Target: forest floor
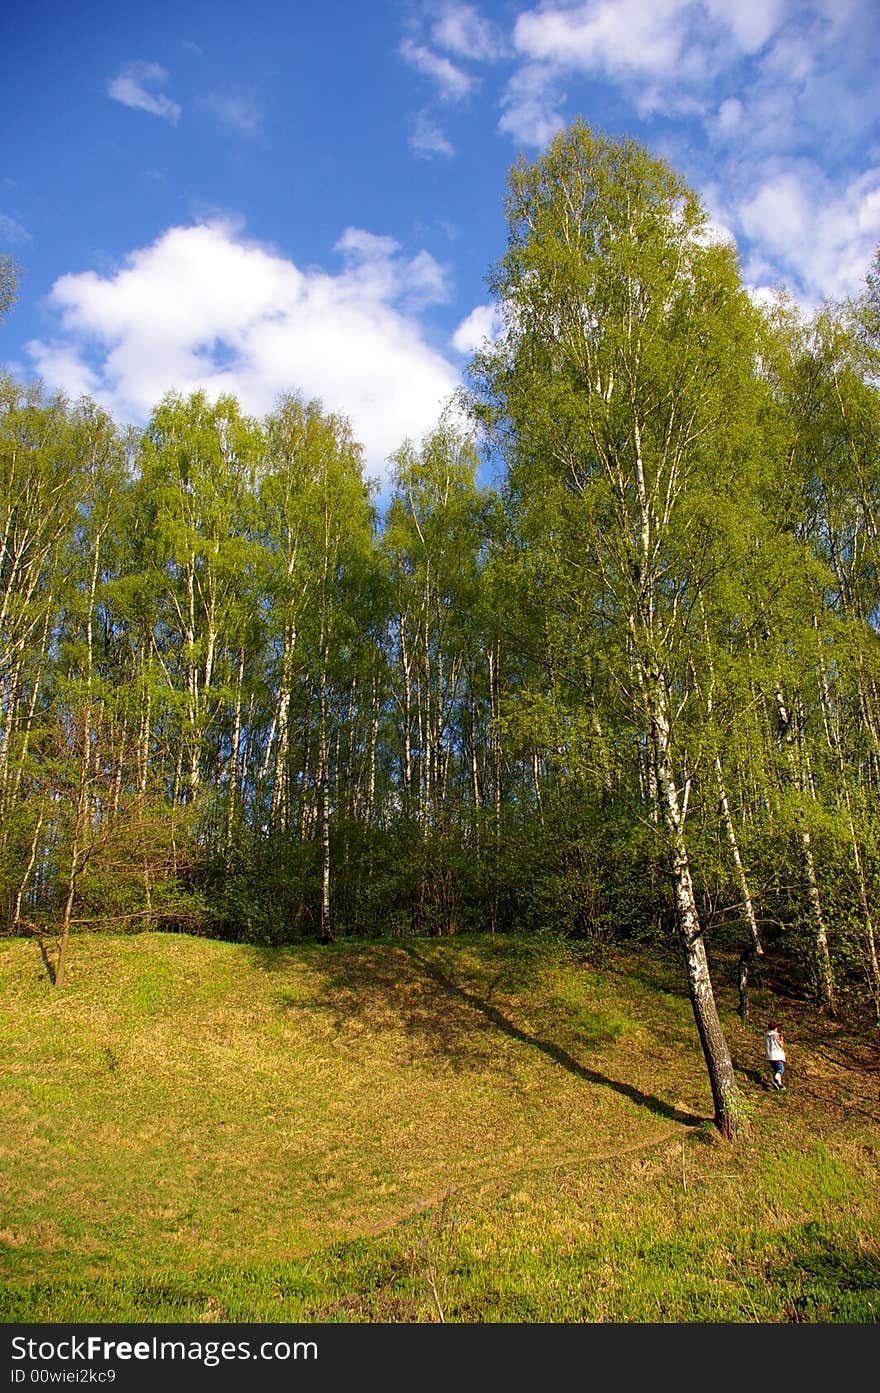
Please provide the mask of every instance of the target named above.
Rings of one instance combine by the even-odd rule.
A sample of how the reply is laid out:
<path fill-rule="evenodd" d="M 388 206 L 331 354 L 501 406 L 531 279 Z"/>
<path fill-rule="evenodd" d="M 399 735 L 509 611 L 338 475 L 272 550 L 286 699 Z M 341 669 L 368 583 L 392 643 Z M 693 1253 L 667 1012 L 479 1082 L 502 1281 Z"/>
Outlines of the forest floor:
<path fill-rule="evenodd" d="M 655 944 L 603 949 L 521 938 L 392 939 L 264 949 L 175 935 L 78 936 L 64 988 L 52 988 L 35 942 L 0 940 L 0 1043 L 6 1072 L 0 1150 L 0 1320 L 28 1321 L 874 1322 L 880 1314 L 880 1037 L 822 1015 L 769 963 L 755 981 L 747 1025 L 736 1014 L 736 959 L 715 954 L 712 973 L 748 1121 L 740 1140 L 724 1144 L 714 1130 L 708 1082 L 677 955 Z M 762 1029 L 772 1013 L 788 1041 L 787 1092 L 769 1089 Z"/>

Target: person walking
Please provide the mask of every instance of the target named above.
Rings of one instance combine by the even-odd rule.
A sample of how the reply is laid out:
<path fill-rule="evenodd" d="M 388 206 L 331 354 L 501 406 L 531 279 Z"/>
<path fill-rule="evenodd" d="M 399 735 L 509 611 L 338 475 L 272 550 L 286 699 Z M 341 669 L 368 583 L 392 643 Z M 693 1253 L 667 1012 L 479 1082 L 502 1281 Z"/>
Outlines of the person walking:
<path fill-rule="evenodd" d="M 770 1065 L 772 1075 L 771 1086 L 780 1091 L 784 1091 L 783 1075 L 786 1061 L 783 1035 L 776 1022 L 772 1020 L 767 1027 L 765 1035 L 766 1054 Z"/>

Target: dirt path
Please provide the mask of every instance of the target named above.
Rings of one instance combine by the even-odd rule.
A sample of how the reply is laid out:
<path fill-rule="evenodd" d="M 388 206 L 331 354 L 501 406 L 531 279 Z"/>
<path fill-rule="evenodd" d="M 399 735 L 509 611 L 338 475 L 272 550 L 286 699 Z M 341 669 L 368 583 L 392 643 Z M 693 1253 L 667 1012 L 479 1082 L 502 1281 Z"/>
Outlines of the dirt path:
<path fill-rule="evenodd" d="M 374 1237 L 397 1228 L 412 1218 L 439 1208 L 454 1197 L 510 1186 L 517 1181 L 528 1176 L 548 1174 L 556 1170 L 602 1164 L 655 1149 L 671 1141 L 679 1140 L 700 1129 L 701 1124 L 683 1124 L 656 1137 L 600 1153 L 586 1154 L 581 1150 L 567 1149 L 551 1153 L 551 1160 L 545 1150 L 541 1161 L 493 1171 L 492 1176 L 448 1186 L 399 1211 L 394 1217 L 365 1226 L 357 1231 L 356 1237 Z"/>

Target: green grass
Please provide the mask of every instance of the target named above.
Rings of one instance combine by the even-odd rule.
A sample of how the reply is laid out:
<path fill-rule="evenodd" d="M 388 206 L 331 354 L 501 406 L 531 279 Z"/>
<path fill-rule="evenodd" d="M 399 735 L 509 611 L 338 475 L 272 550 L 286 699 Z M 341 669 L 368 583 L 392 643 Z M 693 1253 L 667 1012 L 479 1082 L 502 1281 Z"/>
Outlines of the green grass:
<path fill-rule="evenodd" d="M 17 939 L 0 942 L 0 1044 L 5 1070 L 0 1139 L 0 1318 L 7 1321 L 453 1322 L 874 1322 L 880 1313 L 880 1126 L 876 1043 L 856 1039 L 803 1004 L 754 992 L 754 1023 L 745 1029 L 734 1014 L 733 967 L 715 963 L 721 1009 L 751 1122 L 744 1139 L 726 1146 L 713 1133 L 708 1084 L 686 995 L 675 987 L 678 964 L 653 949 L 605 951 L 596 962 L 564 944 L 488 937 L 343 944 L 267 950 L 178 936 L 76 938 L 68 982 L 59 992 L 50 987 L 35 944 Z M 762 1052 L 762 1020 L 771 1010 L 783 1020 L 790 1049 L 787 1094 L 770 1094 Z"/>

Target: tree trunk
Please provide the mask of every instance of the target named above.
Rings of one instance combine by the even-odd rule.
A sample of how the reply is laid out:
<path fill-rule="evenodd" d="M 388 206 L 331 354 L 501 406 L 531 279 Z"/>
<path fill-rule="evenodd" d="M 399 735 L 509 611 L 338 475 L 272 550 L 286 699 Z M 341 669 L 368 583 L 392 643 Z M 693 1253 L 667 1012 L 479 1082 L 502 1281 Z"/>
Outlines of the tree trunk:
<path fill-rule="evenodd" d="M 749 976 L 752 960 L 756 956 L 763 956 L 764 951 L 747 877 L 740 853 L 738 840 L 729 804 L 720 755 L 716 755 L 716 778 L 722 815 L 734 865 L 750 935 L 750 943 L 744 948 L 740 957 L 738 983 L 739 1016 L 743 1022 L 747 1021 L 749 1009 Z"/>
<path fill-rule="evenodd" d="M 813 969 L 816 982 L 816 993 L 819 1006 L 831 1015 L 835 1014 L 835 989 L 827 932 L 815 868 L 811 837 L 802 808 L 799 815 L 799 838 L 802 848 L 807 889 L 809 915 L 813 936 Z M 780 684 L 775 694 L 777 717 L 790 770 L 793 785 L 802 798 L 806 796 L 805 781 L 796 746 L 796 728 L 793 714 L 786 705 Z"/>
<path fill-rule="evenodd" d="M 880 1021 L 880 964 L 878 958 L 873 914 L 865 875 L 850 790 L 849 775 L 842 742 L 834 721 L 827 671 L 820 649 L 819 659 L 820 691 L 826 740 L 837 764 L 840 783 L 840 791 L 846 811 L 854 866 L 858 884 L 864 929 L 868 984 L 871 992 L 876 1020 Z"/>
<path fill-rule="evenodd" d="M 327 706 L 326 683 L 322 676 L 320 703 L 319 749 L 319 783 L 321 842 L 321 896 L 320 941 L 326 944 L 334 941 L 331 913 L 330 809 L 329 786 L 329 757 L 327 731 Z"/>
<path fill-rule="evenodd" d="M 816 980 L 817 1001 L 820 1007 L 831 1015 L 836 1013 L 835 989 L 827 933 L 817 879 L 809 829 L 803 824 L 799 833 L 803 850 L 807 884 L 809 911 L 813 931 L 814 951 L 814 972 Z"/>
<path fill-rule="evenodd" d="M 241 717 L 245 654 L 243 644 L 239 651 L 233 718 L 233 724 L 230 755 L 230 771 L 228 784 L 225 838 L 225 850 L 227 857 L 231 851 L 238 798 L 240 753 L 241 747 Z"/>
<path fill-rule="evenodd" d="M 651 740 L 661 816 L 670 841 L 669 868 L 673 887 L 677 928 L 684 959 L 690 999 L 708 1073 L 713 1099 L 715 1124 L 724 1139 L 735 1139 L 742 1127 L 743 1113 L 728 1044 L 718 1015 L 695 897 L 684 831 L 684 821 L 673 773 L 670 745 L 670 730 L 661 678 L 653 684 L 651 707 Z"/>
<path fill-rule="evenodd" d="M 79 863 L 79 829 L 77 825 L 71 850 L 64 910 L 55 968 L 53 983 L 56 988 L 60 988 L 64 983 L 66 976 L 70 930 L 77 880 L 81 867 Z"/>

